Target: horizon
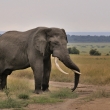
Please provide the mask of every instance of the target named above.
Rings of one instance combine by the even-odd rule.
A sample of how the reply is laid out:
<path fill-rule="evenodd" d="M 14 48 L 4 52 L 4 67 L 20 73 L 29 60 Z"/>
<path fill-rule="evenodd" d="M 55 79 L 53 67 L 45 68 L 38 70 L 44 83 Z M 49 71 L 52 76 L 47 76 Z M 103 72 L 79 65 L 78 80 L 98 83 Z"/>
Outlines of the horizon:
<path fill-rule="evenodd" d="M 105 32 L 101 31 L 103 32 L 66 32 L 66 34 L 73 35 L 87 35 L 96 36 L 94 35 L 99 36 L 103 35 L 106 36 L 110 36 L 110 32 Z"/>
<path fill-rule="evenodd" d="M 67 36 L 68 34 L 71 35 L 83 35 L 88 36 L 86 35 L 95 36 L 96 35 L 97 36 L 101 36 L 102 35 L 106 36 L 110 36 L 110 32 L 103 32 L 105 31 L 99 32 L 82 32 L 78 31 L 80 32 L 66 32 Z M 0 34 L 2 34 L 8 31 L 0 31 Z"/>

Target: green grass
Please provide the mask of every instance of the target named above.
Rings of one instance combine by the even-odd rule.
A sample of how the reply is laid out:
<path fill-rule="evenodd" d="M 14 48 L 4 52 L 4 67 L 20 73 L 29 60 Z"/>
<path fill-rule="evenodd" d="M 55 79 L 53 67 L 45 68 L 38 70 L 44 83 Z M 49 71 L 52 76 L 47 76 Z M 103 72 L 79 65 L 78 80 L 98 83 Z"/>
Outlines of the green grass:
<path fill-rule="evenodd" d="M 74 92 L 71 92 L 71 90 L 67 88 L 65 89 L 61 89 L 57 91 L 51 92 L 49 95 L 45 96 L 34 97 L 33 99 L 34 103 L 46 104 L 50 103 L 54 103 L 63 102 L 63 99 L 71 98 L 74 99 L 72 98 L 77 98 L 78 96 L 78 94 Z"/>
<path fill-rule="evenodd" d="M 0 101 L 0 108 L 20 108 L 24 107 L 28 105 L 28 103 L 24 101 L 19 101 L 11 99 L 8 99 Z"/>
<path fill-rule="evenodd" d="M 59 102 L 63 102 L 65 100 L 63 99 L 72 98 L 77 98 L 78 96 L 78 94 L 74 92 L 70 92 L 72 91 L 68 88 L 64 88 L 66 89 L 60 88 L 62 89 L 58 89 L 58 90 L 43 94 L 38 95 L 36 94 L 30 93 L 32 94 L 28 94 L 28 91 L 27 94 L 25 90 L 25 93 L 22 93 L 15 91 L 17 90 L 11 91 L 11 89 L 5 89 L 3 93 L 4 93 L 4 95 L 0 93 L 0 97 L 2 97 L 0 103 L 0 109 L 3 108 L 19 108 L 23 109 L 23 107 L 25 107 L 29 104 L 34 104 L 32 103 L 37 104 L 35 103 L 44 104 L 54 104 Z M 22 92 L 22 90 L 20 91 Z"/>
<path fill-rule="evenodd" d="M 68 43 L 68 47 L 70 47 L 75 46 L 80 52 L 80 54 L 89 54 L 89 51 L 92 49 L 97 49 L 98 51 L 102 53 L 102 55 L 106 55 L 108 52 L 110 55 L 110 43 Z"/>
<path fill-rule="evenodd" d="M 11 95 L 8 99 L 7 94 L 6 97 L 6 98 L 0 101 L 0 109 L 3 108 L 22 108 L 28 105 L 29 104 L 35 103 L 44 104 L 54 104 L 59 102 L 63 102 L 65 100 L 63 99 L 72 98 L 77 98 L 78 96 L 75 92 L 71 92 L 71 90 L 67 88 L 65 89 L 60 89 L 56 91 L 49 93 L 38 95 L 34 96 L 34 97 L 32 96 L 29 98 L 29 95 L 25 94 L 19 94 L 17 99 L 17 97 L 15 98 L 14 96 L 14 99 Z M 23 101 L 25 100 L 23 99 L 28 99 L 28 100 Z M 8 93 L 11 94 L 11 93 L 12 92 Z M 6 94 L 6 92 L 4 93 Z"/>
<path fill-rule="evenodd" d="M 64 88 L 58 91 L 56 91 L 50 94 L 51 97 L 54 98 L 62 99 L 71 98 L 77 98 L 78 96 L 79 95 L 75 92 L 72 92 L 71 90 L 67 88 Z"/>
<path fill-rule="evenodd" d="M 29 95 L 27 94 L 21 93 L 23 94 L 19 94 L 18 97 L 20 99 L 29 99 Z"/>
<path fill-rule="evenodd" d="M 5 94 L 0 94 L 1 96 L 0 105 L 0 109 L 3 108 L 21 108 L 18 110 L 22 109 L 20 110 L 24 110 L 22 108 L 27 106 L 30 102 L 29 100 L 24 101 L 24 98 L 25 99 L 29 99 L 29 95 L 25 94 L 20 94 L 18 99 L 16 96 L 17 92 L 14 91 L 13 93 L 8 87 L 8 89 L 4 89 L 2 93 L 3 93 Z M 23 99 L 23 100 L 19 100 L 19 99 Z"/>
<path fill-rule="evenodd" d="M 8 87 L 8 89 L 4 89 L 3 91 L 5 94 L 1 96 L 4 98 L 1 98 L 0 103 L 0 108 L 20 108 L 24 107 L 28 105 L 28 101 L 18 100 L 17 97 L 16 99 L 14 95 L 14 98 L 12 92 Z M 20 97 L 18 98 L 25 99 L 29 98 L 29 96 L 27 97 L 28 96 L 24 94 Z M 15 94 L 16 94 L 15 90 L 14 93 Z M 24 96 L 25 96 L 25 97 L 24 98 Z"/>

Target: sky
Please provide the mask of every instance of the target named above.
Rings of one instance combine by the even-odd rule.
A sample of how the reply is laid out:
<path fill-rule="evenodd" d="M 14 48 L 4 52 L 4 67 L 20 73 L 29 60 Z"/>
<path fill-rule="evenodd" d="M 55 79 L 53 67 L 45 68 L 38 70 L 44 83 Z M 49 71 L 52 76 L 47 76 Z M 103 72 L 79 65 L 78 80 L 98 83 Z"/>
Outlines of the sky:
<path fill-rule="evenodd" d="M 66 32 L 110 32 L 110 0 L 0 0 L 0 31 L 6 31 L 13 30 L 24 31 L 41 26 L 50 27 L 55 27 L 62 28 L 66 30 Z"/>

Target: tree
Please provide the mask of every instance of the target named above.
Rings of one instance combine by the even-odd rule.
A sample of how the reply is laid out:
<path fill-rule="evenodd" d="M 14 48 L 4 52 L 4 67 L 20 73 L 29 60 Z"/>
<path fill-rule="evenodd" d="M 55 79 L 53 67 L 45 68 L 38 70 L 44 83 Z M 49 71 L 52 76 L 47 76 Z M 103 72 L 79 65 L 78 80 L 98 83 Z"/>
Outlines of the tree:
<path fill-rule="evenodd" d="M 71 52 L 71 48 L 69 46 L 68 51 L 70 55 Z"/>
<path fill-rule="evenodd" d="M 96 50 L 98 49 L 91 49 L 89 53 L 90 55 L 99 56 L 102 54 L 98 51 Z"/>
<path fill-rule="evenodd" d="M 70 54 L 80 54 L 80 51 L 75 47 L 70 47 L 72 48 L 68 48 L 69 55 Z"/>

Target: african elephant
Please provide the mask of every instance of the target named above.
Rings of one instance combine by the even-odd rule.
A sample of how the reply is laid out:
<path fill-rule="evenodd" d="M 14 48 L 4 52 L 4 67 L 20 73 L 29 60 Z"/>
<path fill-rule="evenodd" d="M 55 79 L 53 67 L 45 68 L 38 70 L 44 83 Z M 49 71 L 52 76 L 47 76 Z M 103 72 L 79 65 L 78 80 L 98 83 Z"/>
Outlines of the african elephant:
<path fill-rule="evenodd" d="M 44 91 L 48 90 L 49 86 L 49 80 L 51 69 L 51 53 L 53 57 L 57 57 L 60 61 L 64 63 L 64 65 L 73 70 L 77 70 L 75 72 L 75 77 L 74 86 L 72 90 L 74 91 L 76 88 L 79 82 L 79 79 L 80 75 L 78 74 L 80 71 L 78 67 L 72 62 L 68 53 L 67 46 L 67 39 L 66 34 L 64 29 L 54 28 L 40 27 L 38 27 L 24 32 L 14 31 L 9 31 L 0 36 L 0 88 L 1 90 L 7 87 L 7 76 L 11 74 L 14 70 L 24 69 L 30 67 L 32 68 L 34 76 L 35 82 L 35 93 L 39 94 L 42 90 Z"/>

